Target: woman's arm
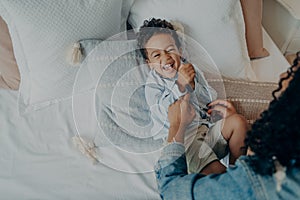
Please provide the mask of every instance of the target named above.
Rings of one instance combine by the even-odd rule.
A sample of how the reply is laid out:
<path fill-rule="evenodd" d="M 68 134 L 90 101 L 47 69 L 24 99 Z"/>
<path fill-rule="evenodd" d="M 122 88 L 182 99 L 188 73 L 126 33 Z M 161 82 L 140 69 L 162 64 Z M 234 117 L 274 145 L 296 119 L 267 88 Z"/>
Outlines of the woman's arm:
<path fill-rule="evenodd" d="M 176 141 L 177 142 L 184 143 L 184 134 L 187 126 L 191 123 L 195 116 L 195 111 L 193 107 L 189 102 L 190 98 L 190 94 L 186 94 L 174 103 L 169 106 L 168 113 L 168 117 L 170 124 L 169 132 L 168 137 L 168 142 Z"/>
<path fill-rule="evenodd" d="M 186 161 L 184 153 L 184 145 L 175 142 L 168 145 L 164 148 L 161 156 L 155 167 L 155 172 L 158 185 L 158 189 L 161 197 L 165 200 L 184 199 L 184 200 L 201 199 L 209 200 L 228 199 L 257 199 L 255 191 L 253 189 L 253 184 L 257 184 L 257 178 L 249 178 L 249 173 L 253 177 L 253 173 L 247 165 L 244 160 L 246 157 L 241 158 L 237 163 L 235 167 L 230 169 L 224 174 L 214 174 L 206 176 L 202 174 L 188 174 Z"/>
<path fill-rule="evenodd" d="M 164 148 L 161 156 L 155 167 L 156 178 L 157 180 L 159 193 L 163 199 L 172 199 L 170 200 L 179 199 L 194 199 L 193 189 L 195 181 L 200 178 L 204 176 L 200 174 L 193 174 L 187 175 L 187 168 L 186 159 L 184 154 L 185 148 L 181 143 L 173 142 L 175 143 L 171 143 Z"/>
<path fill-rule="evenodd" d="M 164 199 L 182 199 L 182 194 L 181 190 L 187 191 L 191 191 L 193 184 L 193 180 L 197 180 L 193 177 L 199 177 L 200 175 L 196 174 L 187 176 L 187 168 L 186 159 L 184 154 L 185 150 L 184 144 L 184 133 L 187 125 L 192 121 L 195 116 L 195 112 L 193 108 L 189 103 L 190 94 L 186 94 L 183 98 L 181 98 L 170 106 L 168 110 L 168 117 L 170 124 L 168 139 L 169 144 L 163 150 L 162 155 L 157 164 L 155 168 L 156 173 L 156 177 L 158 181 L 158 185 L 160 193 Z M 192 192 L 187 192 L 192 196 L 186 196 L 184 198 L 193 199 Z M 180 188 L 180 190 L 177 189 L 177 184 Z"/>
<path fill-rule="evenodd" d="M 168 116 L 172 129 L 169 130 L 169 144 L 163 148 L 162 154 L 155 167 L 155 172 L 158 185 L 158 189 L 162 198 L 171 200 L 178 199 L 204 199 L 208 200 L 213 199 L 244 199 L 250 196 L 247 192 L 251 191 L 251 184 L 249 181 L 244 168 L 237 164 L 235 168 L 224 174 L 220 175 L 213 175 L 205 176 L 201 174 L 187 174 L 187 166 L 185 154 L 185 148 L 183 144 L 185 127 L 192 121 L 195 114 L 193 108 L 189 103 L 189 95 L 187 95 L 180 99 L 170 106 Z M 170 138 L 176 138 L 174 140 Z"/>

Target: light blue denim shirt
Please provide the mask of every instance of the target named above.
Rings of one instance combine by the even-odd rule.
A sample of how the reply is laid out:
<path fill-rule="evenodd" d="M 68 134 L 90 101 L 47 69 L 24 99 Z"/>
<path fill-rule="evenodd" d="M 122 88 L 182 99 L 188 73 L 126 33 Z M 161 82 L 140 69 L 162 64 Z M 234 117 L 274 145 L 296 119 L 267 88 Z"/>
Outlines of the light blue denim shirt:
<path fill-rule="evenodd" d="M 249 165 L 249 160 L 247 156 L 243 156 L 238 159 L 235 166 L 227 169 L 226 173 L 218 175 L 210 175 L 206 176 L 199 174 L 187 174 L 187 167 L 184 153 L 185 149 L 183 145 L 179 143 L 172 143 L 164 147 L 160 158 L 155 167 L 155 171 L 159 190 L 162 199 L 179 200 L 197 199 L 214 200 L 265 200 L 300 200 L 300 168 L 294 168 L 286 171 L 287 176 L 283 181 L 281 191 L 276 191 L 276 179 L 272 176 L 262 176 L 255 173 Z"/>
<path fill-rule="evenodd" d="M 145 88 L 145 95 L 148 106 L 149 105 L 151 113 L 151 117 L 153 122 L 153 127 L 150 134 L 154 135 L 154 139 L 158 139 L 166 137 L 168 132 L 169 127 L 168 116 L 168 107 L 182 96 L 188 92 L 186 91 L 181 93 L 176 82 L 178 75 L 173 78 L 165 78 L 160 75 L 153 69 L 149 72 Z M 208 103 L 216 99 L 217 95 L 216 91 L 211 87 L 208 84 L 202 72 L 195 67 L 196 74 L 195 79 L 195 88 L 193 92 L 191 92 L 190 102 L 193 104 L 196 111 L 196 116 L 191 126 L 196 125 L 203 123 L 209 124 L 206 118 L 206 113 L 203 109 L 206 105 Z"/>

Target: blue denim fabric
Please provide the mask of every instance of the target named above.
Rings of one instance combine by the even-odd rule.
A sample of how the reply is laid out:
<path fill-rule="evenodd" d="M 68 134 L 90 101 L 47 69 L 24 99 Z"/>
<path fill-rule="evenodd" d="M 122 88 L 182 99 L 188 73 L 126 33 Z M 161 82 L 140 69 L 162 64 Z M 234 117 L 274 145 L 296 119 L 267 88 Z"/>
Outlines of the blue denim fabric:
<path fill-rule="evenodd" d="M 204 176 L 200 174 L 187 174 L 187 167 L 184 153 L 185 149 L 183 145 L 179 143 L 173 143 L 166 146 L 163 150 L 160 158 L 155 167 L 155 171 L 159 190 L 162 199 L 169 199 L 173 200 L 177 199 L 184 200 L 192 199 L 219 200 L 255 200 L 293 200 L 300 199 L 300 168 L 294 168 L 287 171 L 287 175 L 282 184 L 282 188 L 280 191 L 276 191 L 276 179 L 272 176 L 262 176 L 255 173 L 249 165 L 249 160 L 247 156 L 243 156 L 236 161 L 236 166 L 227 169 L 226 173 L 219 175 L 214 175 Z"/>

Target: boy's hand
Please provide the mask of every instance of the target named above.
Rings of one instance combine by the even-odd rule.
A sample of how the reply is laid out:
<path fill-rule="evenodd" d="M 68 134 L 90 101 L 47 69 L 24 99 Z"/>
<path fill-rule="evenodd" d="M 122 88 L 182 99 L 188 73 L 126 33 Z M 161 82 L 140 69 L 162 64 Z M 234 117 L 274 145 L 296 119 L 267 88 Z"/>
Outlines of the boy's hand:
<path fill-rule="evenodd" d="M 208 114 L 217 113 L 219 113 L 224 119 L 232 115 L 237 113 L 236 110 L 232 104 L 232 103 L 226 100 L 216 100 L 207 105 L 211 108 L 208 110 Z"/>
<path fill-rule="evenodd" d="M 195 81 L 194 83 L 195 73 L 196 75 L 194 68 L 192 64 L 188 63 L 184 64 L 182 64 L 179 66 L 178 73 L 178 77 L 177 84 L 179 88 L 180 91 L 183 92 L 186 90 L 186 87 L 191 87 L 193 91 L 195 88 Z"/>

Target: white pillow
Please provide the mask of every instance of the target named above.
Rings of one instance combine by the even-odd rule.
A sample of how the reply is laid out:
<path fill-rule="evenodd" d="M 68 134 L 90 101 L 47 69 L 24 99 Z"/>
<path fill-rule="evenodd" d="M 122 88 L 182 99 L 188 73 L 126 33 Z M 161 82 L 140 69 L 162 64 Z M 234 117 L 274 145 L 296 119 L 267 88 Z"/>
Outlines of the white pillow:
<path fill-rule="evenodd" d="M 62 1 L 58 0 L 54 1 L 44 0 L 1 0 L 0 5 L 0 14 L 8 25 L 10 33 L 12 38 L 14 51 L 21 75 L 21 81 L 19 97 L 19 103 L 20 113 L 35 110 L 71 96 L 73 84 L 78 67 L 74 67 L 66 63 L 66 54 L 74 43 L 82 38 L 96 38 L 105 39 L 121 31 L 125 26 L 122 22 L 122 16 L 127 16 L 126 11 L 129 12 L 129 5 L 132 1 L 128 4 L 122 1 L 100 0 L 95 1 L 87 0 L 66 0 Z M 123 6 L 126 10 L 121 10 Z"/>
<path fill-rule="evenodd" d="M 244 23 L 241 6 L 239 0 L 216 0 L 212 1 L 206 0 L 146 0 L 135 0 L 130 12 L 129 22 L 133 28 L 139 28 L 145 19 L 149 19 L 153 17 L 158 18 L 162 18 L 168 20 L 175 20 L 181 22 L 184 26 L 186 34 L 194 39 L 202 45 L 206 49 L 213 59 L 218 67 L 222 75 L 229 77 L 247 79 L 255 79 L 255 75 L 252 69 L 248 55 L 245 37 Z"/>

